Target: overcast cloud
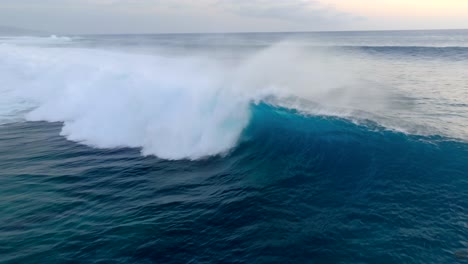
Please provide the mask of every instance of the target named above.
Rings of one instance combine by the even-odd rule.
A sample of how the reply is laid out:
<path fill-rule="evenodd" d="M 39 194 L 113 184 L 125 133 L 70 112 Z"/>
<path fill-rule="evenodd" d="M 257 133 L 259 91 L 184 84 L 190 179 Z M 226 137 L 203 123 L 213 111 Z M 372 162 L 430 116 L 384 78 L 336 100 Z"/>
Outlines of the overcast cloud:
<path fill-rule="evenodd" d="M 336 30 L 365 29 L 386 29 L 390 27 L 403 28 L 415 25 L 432 26 L 421 19 L 412 24 L 409 19 L 397 18 L 392 21 L 387 18 L 371 18 L 364 15 L 341 10 L 336 5 L 341 0 L 0 0 L 0 25 L 22 27 L 54 33 L 146 33 L 189 32 L 230 32 L 275 31 L 313 31 Z M 436 25 L 443 27 L 451 27 L 446 25 L 439 20 Z"/>

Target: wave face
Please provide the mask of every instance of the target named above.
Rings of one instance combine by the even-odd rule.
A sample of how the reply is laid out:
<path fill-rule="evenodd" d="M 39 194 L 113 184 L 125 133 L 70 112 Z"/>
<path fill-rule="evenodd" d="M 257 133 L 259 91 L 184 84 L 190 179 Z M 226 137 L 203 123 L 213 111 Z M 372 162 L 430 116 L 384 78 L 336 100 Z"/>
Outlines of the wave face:
<path fill-rule="evenodd" d="M 103 36 L 32 38 L 0 38 L 0 199 L 5 202 L 0 207 L 0 263 L 61 263 L 79 260 L 88 263 L 451 263 L 467 261 L 468 137 L 467 48 L 466 31 L 420 32 L 285 34 Z"/>

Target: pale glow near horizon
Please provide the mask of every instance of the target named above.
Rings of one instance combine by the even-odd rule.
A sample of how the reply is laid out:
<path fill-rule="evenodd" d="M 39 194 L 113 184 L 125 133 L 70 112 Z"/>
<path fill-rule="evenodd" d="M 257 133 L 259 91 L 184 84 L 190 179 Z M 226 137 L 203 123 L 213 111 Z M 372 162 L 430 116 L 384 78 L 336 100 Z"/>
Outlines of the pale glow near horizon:
<path fill-rule="evenodd" d="M 338 10 L 366 16 L 401 16 L 424 17 L 434 17 L 457 16 L 468 16 L 468 0 L 351 0 L 320 0 L 320 2 L 334 6 Z"/>

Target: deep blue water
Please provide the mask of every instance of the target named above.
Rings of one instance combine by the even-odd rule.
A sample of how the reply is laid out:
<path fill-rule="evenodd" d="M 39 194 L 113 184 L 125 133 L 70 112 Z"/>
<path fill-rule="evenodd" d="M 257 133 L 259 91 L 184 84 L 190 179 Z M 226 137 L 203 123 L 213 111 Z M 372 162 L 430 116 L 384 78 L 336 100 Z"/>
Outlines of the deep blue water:
<path fill-rule="evenodd" d="M 150 146 L 130 147 L 134 139 L 120 138 L 122 147 L 96 147 L 83 125 L 92 124 L 91 132 L 98 134 L 107 126 L 116 131 L 126 129 L 124 116 L 108 121 L 109 115 L 94 104 L 87 105 L 102 123 L 78 123 L 86 114 L 85 110 L 62 121 L 57 109 L 68 113 L 69 108 L 51 108 L 52 116 L 22 118 L 18 116 L 40 106 L 19 107 L 16 103 L 5 106 L 16 110 L 5 115 L 14 118 L 0 126 L 0 263 L 458 263 L 468 263 L 468 144 L 465 138 L 468 102 L 466 76 L 461 71 L 456 77 L 434 70 L 433 64 L 445 69 L 465 69 L 468 48 L 363 46 L 357 49 L 395 66 L 392 85 L 404 87 L 403 91 L 418 91 L 418 95 L 407 93 L 396 99 L 398 109 L 372 113 L 360 108 L 349 117 L 320 112 L 310 113 L 291 107 L 277 106 L 262 99 L 248 104 L 248 122 L 230 150 L 200 158 L 168 159 L 142 155 L 140 151 Z M 188 123 L 196 132 L 201 121 L 158 119 L 156 123 L 166 121 L 169 128 Z M 216 124 L 215 128 L 236 129 L 237 116 Z M 43 85 L 31 70 L 21 75 L 22 80 L 34 80 L 33 87 Z M 113 100 L 120 100 L 115 93 L 99 100 L 113 110 Z M 432 76 L 416 70 L 422 63 L 432 69 Z M 92 81 L 79 84 L 78 89 L 103 80 L 90 77 Z M 185 147 L 185 136 L 179 135 L 180 142 L 168 147 Z M 143 106 L 132 119 L 143 117 L 147 106 Z M 0 64 L 8 62 L 5 53 L 1 53 Z M 402 131 L 387 125 L 396 123 L 402 126 Z M 182 106 L 189 107 L 193 101 L 184 99 Z M 125 76 L 111 75 L 127 84 Z M 190 114 L 184 112 L 169 118 L 177 118 Z M 217 104 L 212 105 L 202 110 L 203 115 Z M 137 99 L 129 94 L 123 102 Z M 202 134 L 196 136 L 197 142 L 205 140 Z M 428 88 L 423 80 L 427 80 L 434 85 Z M 77 70 L 81 65 L 73 64 L 70 69 Z M 64 86 L 72 85 L 66 80 L 59 83 Z M 439 86 L 450 90 L 446 96 Z M 19 80 L 4 78 L 16 85 Z M 400 70 L 411 76 L 402 78 Z M 167 111 L 177 109 L 165 104 Z M 134 105 L 124 105 L 129 112 Z M 65 95 L 60 99 L 70 103 Z M 457 68 L 452 64 L 458 57 Z M 54 107 L 48 100 L 44 105 Z"/>

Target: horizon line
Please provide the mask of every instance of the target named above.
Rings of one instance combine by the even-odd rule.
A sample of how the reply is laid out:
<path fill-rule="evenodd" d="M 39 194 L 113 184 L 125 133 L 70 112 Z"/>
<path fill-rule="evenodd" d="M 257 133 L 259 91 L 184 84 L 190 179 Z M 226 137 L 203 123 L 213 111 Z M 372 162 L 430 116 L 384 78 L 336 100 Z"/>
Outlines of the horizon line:
<path fill-rule="evenodd" d="M 56 32 L 44 30 L 31 29 L 8 25 L 0 25 L 0 32 L 1 32 L 1 28 L 8 28 L 13 30 L 24 31 L 30 31 L 34 35 L 63 35 L 61 36 L 74 35 L 82 36 L 91 35 L 192 35 L 203 34 L 208 35 L 213 34 L 211 35 L 248 34 L 296 34 L 319 33 L 337 33 L 370 32 L 399 32 L 404 31 L 408 32 L 413 31 L 461 31 L 468 30 L 468 28 L 444 28 L 438 29 L 430 28 L 408 29 L 363 29 L 341 30 L 313 30 L 307 31 L 301 30 L 293 31 L 230 31 L 224 32 L 220 31 L 206 32 L 201 31 L 195 32 L 143 32 L 131 33 L 127 32 L 117 33 L 107 33 L 103 32 L 93 33 L 78 33 Z M 23 32 L 18 32 L 21 36 Z M 0 37 L 2 34 L 0 33 Z"/>
<path fill-rule="evenodd" d="M 396 29 L 366 30 L 327 30 L 305 31 L 239 31 L 223 32 L 219 31 L 215 32 L 152 32 L 130 33 L 56 33 L 54 34 L 77 35 L 177 35 L 204 34 L 208 35 L 210 34 L 217 35 L 240 34 L 287 34 L 316 33 L 335 33 L 358 32 L 388 32 L 411 31 L 461 31 L 468 30 L 468 28 L 445 28 L 443 29 Z"/>

